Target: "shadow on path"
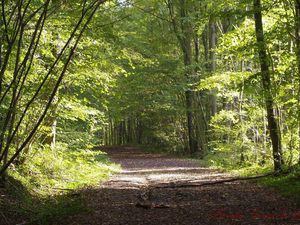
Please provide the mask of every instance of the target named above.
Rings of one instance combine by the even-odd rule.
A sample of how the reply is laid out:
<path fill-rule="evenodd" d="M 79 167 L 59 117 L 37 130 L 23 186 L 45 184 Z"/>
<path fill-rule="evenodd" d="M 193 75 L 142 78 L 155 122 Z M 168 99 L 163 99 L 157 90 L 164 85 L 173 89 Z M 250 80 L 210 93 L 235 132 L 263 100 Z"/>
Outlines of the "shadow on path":
<path fill-rule="evenodd" d="M 216 170 L 200 167 L 196 161 L 183 159 L 161 154 L 148 154 L 136 148 L 128 147 L 113 147 L 104 149 L 111 157 L 113 161 L 122 165 L 123 171 L 116 175 L 96 189 L 85 190 L 83 194 L 90 213 L 81 214 L 56 223 L 60 225 L 157 225 L 225 225 L 229 224 L 246 225 L 272 225 L 276 224 L 285 225 L 295 225 L 300 224 L 300 209 L 297 209 L 295 204 L 268 189 L 262 188 L 251 182 L 239 181 L 211 185 L 190 187 L 177 187 L 178 183 L 195 183 L 200 184 L 229 178 L 229 176 Z"/>

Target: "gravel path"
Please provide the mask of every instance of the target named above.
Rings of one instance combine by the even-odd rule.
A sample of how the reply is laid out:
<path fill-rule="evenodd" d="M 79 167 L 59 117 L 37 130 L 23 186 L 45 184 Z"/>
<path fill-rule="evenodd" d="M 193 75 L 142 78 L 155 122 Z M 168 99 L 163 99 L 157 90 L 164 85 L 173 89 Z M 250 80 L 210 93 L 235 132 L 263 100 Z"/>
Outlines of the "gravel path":
<path fill-rule="evenodd" d="M 105 150 L 111 157 L 113 161 L 122 165 L 123 171 L 119 174 L 114 176 L 107 182 L 96 189 L 86 190 L 83 195 L 90 212 L 77 215 L 57 224 L 62 225 L 228 225 L 272 225 L 276 224 L 283 225 L 300 225 L 300 209 L 293 203 L 271 190 L 260 187 L 252 182 L 239 181 L 216 184 L 208 184 L 216 181 L 228 179 L 228 175 L 215 170 L 200 167 L 196 161 L 183 159 L 161 154 L 148 154 L 136 148 L 128 147 L 105 148 Z M 185 187 L 191 185 L 197 185 L 193 187 Z"/>

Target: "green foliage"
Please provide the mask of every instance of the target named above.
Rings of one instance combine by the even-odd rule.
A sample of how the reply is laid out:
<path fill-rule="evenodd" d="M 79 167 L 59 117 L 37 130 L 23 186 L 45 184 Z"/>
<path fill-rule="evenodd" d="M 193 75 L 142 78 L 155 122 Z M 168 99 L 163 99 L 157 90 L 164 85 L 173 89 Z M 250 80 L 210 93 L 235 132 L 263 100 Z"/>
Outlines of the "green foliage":
<path fill-rule="evenodd" d="M 229 94 L 227 90 L 231 90 L 231 94 L 234 90 L 238 91 L 242 89 L 244 85 L 244 83 L 249 82 L 253 79 L 253 74 L 248 72 L 224 72 L 222 73 L 214 74 L 202 80 L 201 81 L 199 85 L 198 90 L 215 90 L 221 98 L 222 97 L 226 97 L 226 94 Z"/>
<path fill-rule="evenodd" d="M 42 150 L 40 147 L 37 149 L 33 149 L 32 152 L 27 155 L 27 160 L 25 163 L 11 171 L 11 175 L 18 179 L 31 189 L 41 194 L 45 193 L 46 194 L 50 193 L 56 189 L 75 189 L 84 187 L 88 185 L 95 185 L 101 181 L 107 179 L 110 175 L 118 170 L 118 166 L 111 163 L 103 152 L 87 150 L 70 150 L 67 145 L 58 143 L 56 147 L 55 151 L 46 146 Z"/>
<path fill-rule="evenodd" d="M 102 7 L 88 27 L 84 36 L 79 44 L 55 98 L 43 122 L 20 156 L 10 168 L 10 174 L 31 190 L 45 197 L 54 194 L 53 189 L 76 189 L 95 184 L 105 179 L 116 169 L 107 159 L 103 153 L 87 150 L 99 145 L 138 144 L 177 153 L 188 152 L 189 142 L 187 123 L 187 112 L 192 112 L 192 135 L 198 143 L 197 148 L 198 152 L 210 165 L 230 169 L 245 169 L 246 173 L 253 171 L 265 171 L 272 163 L 272 152 L 266 116 L 264 91 L 261 82 L 253 16 L 252 1 L 222 0 L 210 1 L 188 0 L 183 8 L 179 0 L 170 1 L 173 5 L 166 5 L 168 1 L 148 0 L 133 0 L 126 4 L 122 1 L 110 1 Z M 279 123 L 283 146 L 283 156 L 288 166 L 292 166 L 299 161 L 300 148 L 299 125 L 299 75 L 297 69 L 297 61 L 293 6 L 284 1 L 276 1 L 264 0 L 263 17 L 265 35 L 271 72 L 272 95 L 275 103 L 276 118 Z M 12 127 L 16 127 L 17 122 L 22 115 L 22 110 L 34 95 L 50 67 L 57 58 L 82 12 L 82 1 L 69 2 L 64 0 L 50 1 L 56 8 L 46 21 L 34 59 L 14 110 L 16 120 L 10 119 Z M 9 156 L 12 156 L 33 128 L 42 113 L 52 89 L 67 58 L 67 53 L 63 53 L 61 59 L 32 103 L 23 120 L 9 149 Z M 14 98 L 12 90 L 4 97 L 0 107 L 0 122 L 4 145 L 10 135 L 9 126 L 5 127 L 6 115 Z M 35 17 L 26 25 L 19 59 L 24 59 L 37 18 Z M 3 89 L 8 88 L 14 76 L 16 62 L 9 61 L 3 79 Z M 192 63 L 184 65 L 186 43 L 182 40 L 190 41 Z M 192 106 L 188 108 L 186 95 L 188 90 L 192 92 Z M 3 24 L 0 20 L 1 40 L 5 40 Z M 11 57 L 17 59 L 17 46 L 13 47 Z M 64 209 L 64 203 L 58 200 L 57 211 Z M 34 1 L 33 11 L 41 5 L 42 1 Z M 4 7 L 10 8 L 12 3 Z"/>
<path fill-rule="evenodd" d="M 50 224 L 55 221 L 60 221 L 68 216 L 83 212 L 87 210 L 81 197 L 78 193 L 74 192 L 46 195 L 41 196 L 36 193 L 31 191 L 28 187 L 11 177 L 9 177 L 8 184 L 8 190 L 9 201 L 4 201 L 0 203 L 1 211 L 6 212 L 8 211 L 13 213 L 14 216 L 18 215 L 25 219 L 28 224 L 43 225 Z"/>
<path fill-rule="evenodd" d="M 17 198 L 17 202 L 10 205 L 12 211 L 16 211 L 28 218 L 35 224 L 47 224 L 54 220 L 86 210 L 79 194 L 75 194 L 77 190 L 90 186 L 95 186 L 106 179 L 115 172 L 119 171 L 120 167 L 110 162 L 105 153 L 100 151 L 82 150 L 72 151 L 65 145 L 59 144 L 54 152 L 48 147 L 36 149 L 36 153 L 34 150 L 27 156 L 27 161 L 22 165 L 10 170 L 9 175 L 13 177 L 8 184 L 11 195 Z M 5 204 L 11 204 L 6 202 Z"/>

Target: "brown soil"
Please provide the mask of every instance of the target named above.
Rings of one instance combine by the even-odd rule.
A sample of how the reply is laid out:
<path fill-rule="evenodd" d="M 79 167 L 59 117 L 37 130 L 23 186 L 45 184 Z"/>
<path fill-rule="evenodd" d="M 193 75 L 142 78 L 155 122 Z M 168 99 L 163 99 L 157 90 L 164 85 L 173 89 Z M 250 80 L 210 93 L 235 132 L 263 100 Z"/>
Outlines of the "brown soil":
<path fill-rule="evenodd" d="M 272 190 L 261 187 L 250 181 L 239 181 L 210 184 L 215 181 L 229 179 L 228 175 L 216 170 L 204 168 L 198 165 L 196 161 L 176 158 L 178 157 L 159 154 L 148 154 L 136 148 L 129 147 L 105 149 L 114 161 L 121 164 L 123 169 L 122 173 L 114 176 L 107 182 L 94 189 L 85 190 L 83 194 L 88 208 L 90 209 L 89 213 L 85 213 L 71 217 L 66 220 L 53 223 L 59 225 L 219 225 L 259 225 L 272 225 L 276 224 L 285 225 L 295 225 L 300 224 L 300 209 L 293 203 Z M 194 187 L 188 186 L 195 183 Z"/>

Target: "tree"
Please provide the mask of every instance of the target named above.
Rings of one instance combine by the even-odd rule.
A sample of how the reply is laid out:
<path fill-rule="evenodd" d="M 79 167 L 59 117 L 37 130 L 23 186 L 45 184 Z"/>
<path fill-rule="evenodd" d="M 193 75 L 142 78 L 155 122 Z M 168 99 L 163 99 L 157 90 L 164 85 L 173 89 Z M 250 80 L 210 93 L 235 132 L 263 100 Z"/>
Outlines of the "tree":
<path fill-rule="evenodd" d="M 298 76 L 298 135 L 300 139 L 300 1 L 298 0 L 294 0 L 294 4 L 295 12 L 294 16 L 295 24 L 295 36 L 296 50 L 295 50 L 297 62 Z M 299 165 L 300 163 L 300 152 L 299 154 Z M 300 149 L 300 144 L 299 146 L 299 151 Z"/>
<path fill-rule="evenodd" d="M 99 7 L 106 0 L 96 1 L 84 1 L 80 4 L 79 15 L 76 23 L 67 40 L 56 57 L 45 66 L 45 71 L 36 79 L 35 88 L 26 99 L 25 91 L 33 84 L 31 75 L 33 66 L 37 60 L 35 57 L 40 49 L 41 36 L 45 30 L 49 17 L 58 9 L 61 3 L 48 0 L 41 2 L 23 1 L 7 2 L 3 0 L 1 3 L 1 50 L 0 88 L 1 116 L 2 114 L 0 140 L 0 176 L 3 176 L 8 168 L 26 147 L 34 137 L 41 125 L 48 112 L 56 94 L 64 78 L 69 65 L 76 52 L 77 46 L 87 27 Z M 31 110 L 35 110 L 37 101 L 46 88 L 52 82 L 53 82 L 46 99 L 33 118 L 28 117 Z M 31 120 L 32 126 L 13 152 L 12 149 L 17 135 L 26 122 Z"/>
<path fill-rule="evenodd" d="M 186 105 L 186 111 L 187 125 L 189 145 L 189 150 L 191 154 L 196 153 L 198 148 L 198 143 L 194 136 L 194 131 L 195 133 L 193 122 L 193 92 L 190 87 L 191 83 L 191 78 L 193 74 L 193 64 L 194 62 L 193 57 L 193 53 L 192 44 L 194 33 L 192 21 L 190 15 L 189 15 L 192 5 L 190 1 L 182 0 L 176 1 L 168 0 L 167 5 L 169 10 L 171 22 L 173 27 L 173 30 L 177 38 L 181 48 L 183 55 L 183 60 L 185 68 L 185 75 L 188 85 L 187 89 L 185 93 Z M 176 15 L 176 11 L 178 11 L 178 15 Z"/>
<path fill-rule="evenodd" d="M 262 16 L 262 8 L 260 0 L 253 0 L 254 11 L 255 23 L 257 44 L 257 48 L 259 56 L 261 69 L 261 77 L 263 89 L 263 92 L 265 100 L 265 104 L 267 112 L 268 126 L 272 143 L 273 150 L 274 166 L 275 171 L 281 171 L 283 162 L 282 155 L 282 148 L 280 130 L 278 124 L 276 120 L 274 103 L 271 86 L 272 86 L 269 67 L 269 62 L 265 40 L 263 27 Z"/>

